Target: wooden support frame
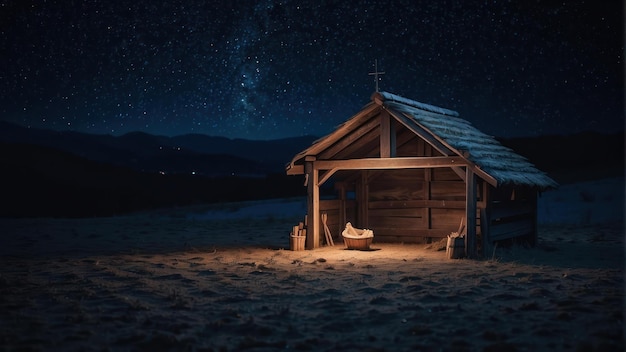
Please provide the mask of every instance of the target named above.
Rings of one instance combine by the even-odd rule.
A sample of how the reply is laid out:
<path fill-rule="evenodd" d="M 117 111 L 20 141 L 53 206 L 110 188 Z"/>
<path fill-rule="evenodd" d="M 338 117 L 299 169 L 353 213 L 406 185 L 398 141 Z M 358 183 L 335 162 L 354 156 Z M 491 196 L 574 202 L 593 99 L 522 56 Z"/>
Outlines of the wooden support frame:
<path fill-rule="evenodd" d="M 340 186 L 339 191 L 339 202 L 340 200 L 339 209 L 339 224 L 344 224 L 347 222 L 346 217 L 347 219 L 346 212 L 346 185 L 342 183 Z"/>
<path fill-rule="evenodd" d="M 318 186 L 322 186 L 331 176 L 339 170 L 338 168 L 334 168 L 332 169 L 327 171 L 320 177 L 319 181 Z"/>
<path fill-rule="evenodd" d="M 432 169 L 427 167 L 424 171 L 424 180 L 423 199 L 428 203 L 431 199 L 432 194 L 431 193 Z M 422 211 L 423 211 L 423 218 L 427 219 L 425 226 L 428 229 L 432 229 L 432 225 L 431 208 L 429 207 L 424 207 Z"/>
<path fill-rule="evenodd" d="M 409 169 L 426 169 L 451 167 L 460 168 L 464 166 L 473 176 L 472 169 L 462 157 L 455 156 L 399 157 L 354 159 L 342 160 L 319 160 L 314 156 L 305 156 L 303 171 L 307 179 L 307 207 L 309 211 L 307 217 L 308 227 L 307 231 L 306 248 L 311 249 L 318 248 L 320 240 L 320 215 L 319 208 L 320 186 L 339 170 L 361 170 L 360 185 L 358 192 L 364 208 L 360 208 L 359 213 L 360 227 L 368 227 L 368 216 L 367 201 L 370 170 Z M 474 201 L 474 212 L 476 206 Z M 322 173 L 320 178 L 320 170 Z"/>
<path fill-rule="evenodd" d="M 381 158 L 390 158 L 396 156 L 396 133 L 395 128 L 394 119 L 392 119 L 387 111 L 383 111 L 380 115 L 380 145 L 379 149 Z"/>
<path fill-rule="evenodd" d="M 366 228 L 370 225 L 368 224 L 369 218 L 368 214 L 369 200 L 369 181 L 368 183 L 369 175 L 369 170 L 362 170 L 360 179 L 358 183 L 357 190 L 357 195 L 358 213 L 357 219 L 360 227 Z"/>
<path fill-rule="evenodd" d="M 467 162 L 461 157 L 453 156 L 445 157 L 407 157 L 385 158 L 369 158 L 341 160 L 317 160 L 314 164 L 315 169 L 320 170 L 352 170 L 399 169 L 405 169 L 446 167 L 467 166 Z"/>
<path fill-rule="evenodd" d="M 372 158 L 341 160 L 318 160 L 313 156 L 305 156 L 304 172 L 307 177 L 307 206 L 309 210 L 308 219 L 308 235 L 306 241 L 306 249 L 319 248 L 320 236 L 319 187 L 335 173 L 340 170 L 361 170 L 357 189 L 358 200 L 361 205 L 358 214 L 359 222 L 361 227 L 368 227 L 368 211 L 367 207 L 369 176 L 371 170 L 402 169 L 426 169 L 425 178 L 428 184 L 430 180 L 430 170 L 439 167 L 447 167 L 461 169 L 465 169 L 464 179 L 466 186 L 466 199 L 465 203 L 467 231 L 466 240 L 466 254 L 468 258 L 476 258 L 478 254 L 476 248 L 477 235 L 476 231 L 477 195 L 477 178 L 473 167 L 466 162 L 462 157 L 452 156 L 401 157 L 391 158 Z M 427 201 L 431 198 L 429 194 L 424 197 Z M 426 214 L 426 218 L 430 218 L 430 214 Z M 320 171 L 324 171 L 320 177 Z M 482 248 L 486 247 L 483 242 Z"/>
<path fill-rule="evenodd" d="M 531 239 L 531 244 L 532 246 L 536 246 L 538 242 L 538 207 L 537 205 L 538 201 L 538 193 L 536 190 L 533 195 L 533 200 L 531 201 L 535 204 L 535 208 L 533 214 L 533 224 L 534 222 L 533 230 L 533 234 Z"/>
<path fill-rule="evenodd" d="M 357 141 L 363 138 L 367 135 L 373 134 L 380 124 L 380 120 L 375 117 L 375 113 L 371 113 L 364 116 L 363 118 L 366 122 L 359 126 L 354 127 L 351 131 L 324 150 L 317 155 L 321 159 L 328 159 L 341 157 L 340 153 L 349 153 L 350 147 L 357 145 Z"/>
<path fill-rule="evenodd" d="M 307 185 L 307 208 L 309 211 L 307 215 L 308 219 L 307 221 L 308 225 L 306 241 L 305 245 L 306 249 L 313 249 L 319 247 L 320 237 L 320 231 L 319 192 L 318 177 L 319 171 L 314 167 L 315 159 L 314 157 L 307 156 L 305 159 L 305 171 L 309 179 Z"/>
<path fill-rule="evenodd" d="M 482 255 L 484 259 L 491 254 L 493 250 L 493 242 L 491 241 L 490 226 L 492 220 L 491 215 L 492 211 L 491 210 L 491 192 L 489 186 L 485 185 L 483 188 L 483 201 L 485 205 L 480 212 L 481 217 L 480 222 L 481 226 L 482 246 Z"/>
<path fill-rule="evenodd" d="M 366 170 L 421 168 L 448 167 L 451 165 L 461 165 L 465 162 L 459 157 L 405 157 L 403 158 L 373 158 L 361 159 L 339 160 L 319 160 L 314 163 L 314 168 L 318 170 L 328 170 L 318 179 L 318 186 L 322 185 L 335 173 L 340 170 L 357 170 L 361 169 Z"/>
<path fill-rule="evenodd" d="M 476 203 L 477 199 L 476 194 L 476 177 L 471 167 L 467 167 L 466 170 L 466 256 L 469 258 L 476 258 L 476 210 L 477 212 Z"/>
<path fill-rule="evenodd" d="M 410 117 L 400 113 L 395 113 L 393 109 L 388 109 L 384 109 L 400 123 L 425 141 L 442 154 L 445 155 L 454 155 L 453 148 L 435 134 L 428 130 L 427 128 Z M 498 185 L 497 180 L 490 175 L 478 168 L 472 166 L 474 172 L 479 174 L 481 178 L 485 180 L 495 187 Z M 452 169 L 459 174 L 460 174 L 458 169 Z"/>

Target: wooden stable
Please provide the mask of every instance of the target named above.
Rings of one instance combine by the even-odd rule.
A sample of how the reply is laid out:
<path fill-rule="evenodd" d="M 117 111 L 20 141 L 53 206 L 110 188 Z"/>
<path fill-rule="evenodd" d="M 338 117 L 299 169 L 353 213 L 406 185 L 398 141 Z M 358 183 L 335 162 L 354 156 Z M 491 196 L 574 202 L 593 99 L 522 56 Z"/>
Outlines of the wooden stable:
<path fill-rule="evenodd" d="M 386 92 L 375 92 L 369 104 L 333 132 L 313 143 L 310 147 L 296 155 L 287 166 L 286 171 L 288 175 L 304 175 L 308 198 L 308 224 L 306 248 L 311 249 L 321 246 L 322 215 L 333 234 L 340 234 L 347 221 L 359 227 L 373 229 L 376 242 L 422 243 L 441 239 L 458 229 L 461 221 L 466 233 L 466 251 L 469 258 L 488 254 L 495 241 L 522 237 L 532 243 L 536 242 L 536 208 L 538 191 L 558 186 L 554 181 L 523 158 L 473 127 L 469 122 L 460 118 L 456 112 L 411 100 Z M 335 196 L 330 199 L 320 197 L 320 186 L 334 185 Z"/>

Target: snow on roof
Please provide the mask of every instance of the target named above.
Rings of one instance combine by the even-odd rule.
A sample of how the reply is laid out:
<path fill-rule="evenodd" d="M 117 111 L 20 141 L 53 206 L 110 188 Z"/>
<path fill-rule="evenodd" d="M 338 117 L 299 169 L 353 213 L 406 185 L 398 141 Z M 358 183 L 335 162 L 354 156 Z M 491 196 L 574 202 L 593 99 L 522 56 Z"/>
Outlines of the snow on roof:
<path fill-rule="evenodd" d="M 458 112 L 435 106 L 419 102 L 402 97 L 391 93 L 385 92 L 379 92 L 379 94 L 383 96 L 386 101 L 393 101 L 420 109 L 440 114 L 458 117 L 459 116 Z"/>
<path fill-rule="evenodd" d="M 543 172 L 539 170 L 525 158 L 517 154 L 512 150 L 502 145 L 493 137 L 483 133 L 471 125 L 469 121 L 460 118 L 457 112 L 407 99 L 387 92 L 379 92 L 383 105 L 392 113 L 399 113 L 410 118 L 416 125 L 442 140 L 454 151 L 475 164 L 482 170 L 497 180 L 499 184 L 507 184 L 533 186 L 543 188 L 555 188 L 559 185 Z"/>

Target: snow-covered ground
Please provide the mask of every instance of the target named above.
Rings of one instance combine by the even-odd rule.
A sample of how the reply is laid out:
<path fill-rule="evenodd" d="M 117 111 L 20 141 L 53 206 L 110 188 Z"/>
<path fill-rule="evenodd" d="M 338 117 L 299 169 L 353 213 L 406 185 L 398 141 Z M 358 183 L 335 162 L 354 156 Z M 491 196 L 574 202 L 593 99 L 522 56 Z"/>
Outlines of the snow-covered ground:
<path fill-rule="evenodd" d="M 307 213 L 306 198 L 290 198 L 288 199 L 279 199 L 256 201 L 237 203 L 233 203 L 221 208 L 216 208 L 200 214 L 190 214 L 188 217 L 198 220 L 220 220 L 243 219 L 261 219 L 303 217 Z"/>
<path fill-rule="evenodd" d="M 538 202 L 538 220 L 540 224 L 576 224 L 587 225 L 591 224 L 623 221 L 624 215 L 624 201 L 625 197 L 624 178 L 611 178 L 565 185 L 558 189 L 545 192 L 540 195 Z M 240 203 L 210 210 L 202 213 L 189 215 L 189 217 L 200 220 L 213 220 L 280 218 L 298 217 L 306 215 L 306 200 L 302 198 L 292 198 Z"/>
<path fill-rule="evenodd" d="M 624 205 L 625 197 L 624 178 L 610 178 L 585 182 L 564 185 L 555 190 L 548 191 L 540 195 L 538 203 L 538 223 L 543 224 L 575 224 L 584 225 L 621 222 L 624 218 Z"/>

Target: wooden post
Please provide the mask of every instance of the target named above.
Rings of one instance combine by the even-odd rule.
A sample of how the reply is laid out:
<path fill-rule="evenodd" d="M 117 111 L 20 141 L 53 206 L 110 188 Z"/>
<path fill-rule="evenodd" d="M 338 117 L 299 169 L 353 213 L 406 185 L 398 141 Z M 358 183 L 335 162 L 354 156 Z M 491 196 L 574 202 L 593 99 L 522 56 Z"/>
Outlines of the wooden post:
<path fill-rule="evenodd" d="M 491 256 L 493 251 L 492 242 L 490 238 L 491 212 L 491 198 L 490 185 L 486 184 L 485 183 L 483 191 L 483 200 L 484 206 L 481 210 L 481 218 L 480 222 L 481 226 L 482 246 L 482 257 L 486 259 Z"/>
<path fill-rule="evenodd" d="M 367 184 L 368 174 L 367 170 L 360 170 L 360 177 L 357 179 L 355 192 L 356 194 L 356 224 L 353 223 L 354 226 L 361 227 L 366 227 L 367 219 Z"/>
<path fill-rule="evenodd" d="M 423 195 L 423 199 L 427 201 L 431 200 L 431 190 L 432 172 L 432 168 L 426 168 L 422 170 L 424 174 Z M 432 229 L 432 210 L 429 206 L 425 206 L 422 211 L 422 218 L 425 219 L 424 224 L 425 228 L 428 230 Z M 432 156 L 432 149 L 424 141 L 424 144 L 422 152 L 424 156 Z M 427 243 L 431 243 L 432 237 L 425 237 L 424 239 Z"/>
<path fill-rule="evenodd" d="M 396 120 L 389 117 L 390 125 L 389 133 L 390 137 L 390 157 L 396 157 L 397 155 L 397 146 L 396 125 Z"/>
<path fill-rule="evenodd" d="M 342 229 L 345 225 L 347 221 L 346 217 L 346 184 L 342 182 L 340 185 L 340 192 L 339 199 L 340 197 L 339 214 L 339 224 L 338 233 L 341 233 Z"/>
<path fill-rule="evenodd" d="M 427 201 L 431 200 L 431 189 L 432 173 L 432 169 L 428 168 L 424 168 L 424 183 L 423 198 Z M 432 212 L 430 207 L 426 206 L 423 211 L 423 217 L 426 219 L 425 224 L 427 229 L 432 229 Z"/>
<path fill-rule="evenodd" d="M 306 249 L 313 249 L 319 247 L 320 237 L 319 190 L 318 181 L 319 172 L 314 166 L 316 158 L 312 156 L 307 156 L 305 159 L 305 174 L 308 175 L 307 189 L 308 227 L 306 242 Z"/>
<path fill-rule="evenodd" d="M 396 157 L 396 137 L 395 126 L 389 114 L 385 111 L 380 114 L 380 157 L 383 158 Z"/>
<path fill-rule="evenodd" d="M 476 186 L 475 175 L 470 166 L 466 166 L 466 171 L 466 241 L 466 254 L 468 258 L 476 258 Z"/>
<path fill-rule="evenodd" d="M 530 239 L 531 245 L 533 247 L 537 245 L 538 241 L 538 191 L 530 191 L 532 196 L 531 203 L 533 207 L 533 233 Z"/>
<path fill-rule="evenodd" d="M 357 184 L 357 199 L 358 219 L 359 227 L 366 228 L 368 227 L 368 197 L 369 199 L 368 190 L 369 186 L 368 184 L 369 174 L 368 170 L 361 170 L 361 176 Z"/>

